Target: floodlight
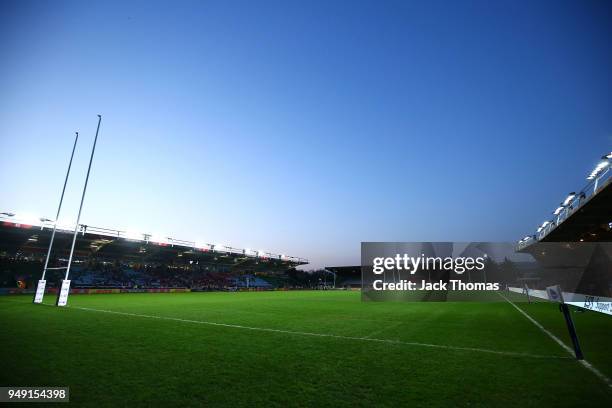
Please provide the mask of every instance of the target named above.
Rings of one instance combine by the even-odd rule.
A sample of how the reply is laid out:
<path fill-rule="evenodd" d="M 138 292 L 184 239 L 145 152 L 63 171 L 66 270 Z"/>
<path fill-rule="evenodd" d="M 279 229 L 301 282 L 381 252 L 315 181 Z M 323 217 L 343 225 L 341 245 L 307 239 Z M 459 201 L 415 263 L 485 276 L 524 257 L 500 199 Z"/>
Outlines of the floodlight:
<path fill-rule="evenodd" d="M 591 180 L 595 178 L 602 172 L 610 165 L 610 161 L 602 161 L 597 165 L 587 178 L 587 180 Z M 607 156 L 603 156 L 606 157 L 607 159 Z"/>
<path fill-rule="evenodd" d="M 214 250 L 218 252 L 227 252 L 227 248 L 224 245 L 220 244 L 214 244 Z"/>
<path fill-rule="evenodd" d="M 74 227 L 74 222 L 75 221 L 64 218 L 60 218 L 55 221 L 56 229 L 72 230 Z"/>
<path fill-rule="evenodd" d="M 164 236 L 160 234 L 152 234 L 148 239 L 149 242 L 153 242 L 154 243 L 163 245 L 168 244 L 169 238 Z"/>
<path fill-rule="evenodd" d="M 602 155 L 602 159 L 606 160 L 607 158 L 607 160 L 612 159 L 612 153 L 608 153 L 610 154 L 607 154 L 603 156 Z"/>
<path fill-rule="evenodd" d="M 124 237 L 126 240 L 137 241 L 142 241 L 144 237 L 144 234 L 131 230 L 132 231 L 128 231 L 124 232 Z"/>
<path fill-rule="evenodd" d="M 35 225 L 40 223 L 40 217 L 38 217 L 32 214 L 23 212 L 25 213 L 17 213 L 15 216 L 16 220 L 17 219 L 23 224 L 31 225 Z"/>
<path fill-rule="evenodd" d="M 564 201 L 563 200 L 562 206 L 568 206 L 572 200 L 576 195 L 576 193 L 575 192 L 571 192 Z"/>
<path fill-rule="evenodd" d="M 564 206 L 560 206 L 552 213 L 555 215 L 559 215 L 561 212 L 565 207 Z"/>
<path fill-rule="evenodd" d="M 209 249 L 210 251 L 211 247 L 209 244 L 205 243 L 202 241 L 196 241 L 195 244 L 195 248 L 208 251 Z"/>
<path fill-rule="evenodd" d="M 546 226 L 550 224 L 550 221 L 545 221 L 545 223 L 544 221 L 540 227 L 538 227 L 537 231 L 538 233 L 542 231 L 542 230 L 546 228 Z"/>

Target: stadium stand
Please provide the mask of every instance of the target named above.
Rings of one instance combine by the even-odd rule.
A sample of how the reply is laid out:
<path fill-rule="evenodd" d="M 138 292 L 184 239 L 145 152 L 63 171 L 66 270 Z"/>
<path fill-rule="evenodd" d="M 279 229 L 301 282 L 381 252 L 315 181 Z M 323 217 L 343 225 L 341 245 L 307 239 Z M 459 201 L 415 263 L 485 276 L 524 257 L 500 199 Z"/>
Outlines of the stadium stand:
<path fill-rule="evenodd" d="M 156 238 L 146 234 L 132 234 L 122 231 L 84 226 L 80 226 L 70 275 L 73 288 L 124 289 L 153 289 L 186 288 L 192 290 L 233 290 L 287 288 L 302 287 L 300 280 L 291 278 L 296 267 L 307 263 L 306 259 L 219 245 L 203 244 L 170 238 Z M 1 213 L 0 218 L 0 287 L 9 288 L 33 289 L 41 275 L 53 225 L 46 219 L 23 220 L 11 213 Z M 72 230 L 58 227 L 49 266 L 54 267 L 66 266 L 72 237 Z M 64 271 L 47 270 L 48 288 L 56 289 Z"/>
<path fill-rule="evenodd" d="M 280 288 L 294 289 L 306 287 L 300 279 L 293 278 L 282 271 L 247 273 L 240 271 L 211 271 L 197 265 L 167 265 L 159 263 L 149 264 L 126 264 L 119 262 L 100 262 L 94 259 L 83 260 L 77 259 L 71 273 L 72 287 L 78 289 L 87 288 L 110 289 L 176 288 L 187 288 L 195 291 L 256 289 L 265 290 Z M 33 259 L 29 257 L 12 257 L 4 253 L 0 258 L 0 288 L 16 288 L 21 281 L 25 285 L 23 289 L 30 289 L 34 288 L 43 268 L 43 259 Z M 49 287 L 56 288 L 62 278 L 60 271 L 48 271 Z"/>
<path fill-rule="evenodd" d="M 553 217 L 544 221 L 533 234 L 525 236 L 517 243 L 517 249 L 522 250 L 538 242 L 605 242 L 612 241 L 612 217 L 610 209 L 612 208 L 612 152 L 603 156 L 598 164 L 587 178 L 587 183 L 579 192 L 571 192 L 557 207 L 552 213 Z"/>

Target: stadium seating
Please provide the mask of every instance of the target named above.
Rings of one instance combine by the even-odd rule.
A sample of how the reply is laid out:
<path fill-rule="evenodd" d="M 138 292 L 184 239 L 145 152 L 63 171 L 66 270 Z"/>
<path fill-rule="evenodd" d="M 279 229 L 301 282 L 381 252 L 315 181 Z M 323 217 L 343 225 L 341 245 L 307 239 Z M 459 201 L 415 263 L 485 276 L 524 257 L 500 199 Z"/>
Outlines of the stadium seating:
<path fill-rule="evenodd" d="M 200 267 L 196 265 L 172 265 L 157 263 L 149 263 L 145 264 L 113 262 L 99 262 L 89 259 L 74 261 L 70 274 L 73 288 L 126 289 L 153 288 L 189 288 L 195 290 L 244 290 L 249 289 L 268 290 L 276 288 L 300 288 L 304 286 L 297 278 L 278 273 L 267 276 L 226 271 L 210 270 L 206 267 Z M 42 259 L 34 259 L 12 256 L 0 256 L 0 287 L 15 288 L 20 281 L 25 283 L 26 288 L 30 289 L 35 287 L 37 281 L 40 277 L 44 266 Z M 48 270 L 47 275 L 48 287 L 56 287 L 63 276 L 64 270 Z M 62 265 L 62 261 L 54 260 L 49 266 L 57 266 Z"/>

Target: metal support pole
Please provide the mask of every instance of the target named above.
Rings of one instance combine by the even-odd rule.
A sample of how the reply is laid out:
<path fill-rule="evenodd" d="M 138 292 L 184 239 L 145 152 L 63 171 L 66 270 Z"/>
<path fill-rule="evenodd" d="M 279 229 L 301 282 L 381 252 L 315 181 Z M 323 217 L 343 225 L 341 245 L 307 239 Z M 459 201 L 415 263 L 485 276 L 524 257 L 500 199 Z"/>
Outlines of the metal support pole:
<path fill-rule="evenodd" d="M 69 176 L 74 155 L 79 136 L 78 132 L 75 132 L 75 138 L 64 183 L 54 223 L 50 241 L 49 246 L 41 279 L 39 281 L 33 302 L 36 303 L 41 303 L 43 299 L 46 283 L 45 279 L 49 261 L 50 258 L 58 221 Z"/>
<path fill-rule="evenodd" d="M 84 186 L 79 209 L 75 226 L 71 248 L 68 263 L 64 280 L 62 283 L 62 287 L 58 295 L 58 299 L 57 306 L 65 306 L 67 300 L 69 289 L 70 281 L 68 281 L 74 250 L 77 235 L 79 227 L 79 224 L 88 183 L 90 172 L 94 155 L 98 137 L 101 121 L 101 115 L 98 115 L 98 123 L 90 158 Z M 65 300 L 61 298 L 65 296 Z M 65 291 L 65 294 L 61 293 Z"/>
<path fill-rule="evenodd" d="M 561 302 L 560 307 L 562 312 L 564 316 L 569 333 L 574 348 L 576 359 L 583 360 L 584 358 L 579 342 L 575 327 L 571 315 L 571 313 L 567 304 Z"/>
<path fill-rule="evenodd" d="M 66 187 L 70 172 L 74 154 L 78 139 L 79 135 L 78 132 L 75 132 L 75 139 L 65 179 L 57 211 L 55 219 L 49 246 L 47 256 L 45 262 L 43 273 L 41 279 L 44 280 L 46 273 L 51 252 L 57 225 L 62 205 Z"/>
<path fill-rule="evenodd" d="M 546 288 L 549 300 L 559 303 L 559 310 L 563 313 L 567 327 L 574 349 L 576 359 L 580 360 L 584 359 L 582 351 L 579 342 L 575 327 L 572 319 L 571 314 L 569 307 L 565 302 L 563 293 L 561 289 L 560 285 L 554 285 Z"/>

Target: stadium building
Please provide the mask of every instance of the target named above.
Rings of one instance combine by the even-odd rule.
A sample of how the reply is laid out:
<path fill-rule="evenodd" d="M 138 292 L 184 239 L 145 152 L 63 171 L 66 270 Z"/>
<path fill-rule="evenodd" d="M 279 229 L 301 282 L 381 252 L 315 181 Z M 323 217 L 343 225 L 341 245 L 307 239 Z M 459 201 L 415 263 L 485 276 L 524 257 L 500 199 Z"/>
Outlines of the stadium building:
<path fill-rule="evenodd" d="M 600 162 L 587 177 L 588 183 L 578 192 L 571 192 L 556 208 L 552 213 L 552 218 L 545 220 L 533 234 L 526 236 L 518 242 L 518 249 L 522 250 L 538 242 L 607 242 L 612 241 L 612 217 L 610 209 L 612 209 L 612 152 L 603 156 Z"/>
<path fill-rule="evenodd" d="M 76 242 L 70 276 L 74 292 L 84 292 L 88 289 L 122 291 L 146 291 L 266 289 L 291 286 L 285 277 L 287 272 L 308 263 L 306 259 L 267 252 L 236 248 L 218 244 L 211 244 L 89 226 L 80 224 Z M 34 290 L 37 281 L 41 276 L 53 228 L 53 221 L 43 218 L 32 218 L 6 212 L 0 214 L 0 286 L 13 293 Z M 48 266 L 47 279 L 51 291 L 55 291 L 65 272 L 73 236 L 73 228 L 58 225 Z"/>
<path fill-rule="evenodd" d="M 587 184 L 579 191 L 570 192 L 552 213 L 552 217 L 544 221 L 532 235 L 527 235 L 517 243 L 516 250 L 530 255 L 544 266 L 548 273 L 526 274 L 519 279 L 527 293 L 532 289 L 534 296 L 548 298 L 547 294 L 541 291 L 553 282 L 568 291 L 568 297 L 573 298 L 579 304 L 585 299 L 586 295 L 600 297 L 606 300 L 612 298 L 612 273 L 609 269 L 612 259 L 611 245 L 597 244 L 612 241 L 612 168 L 612 152 L 601 157 L 600 161 L 587 178 Z M 577 274 L 569 265 L 582 265 Z M 568 243 L 560 246 L 553 243 Z M 587 243 L 570 245 L 569 243 Z"/>

